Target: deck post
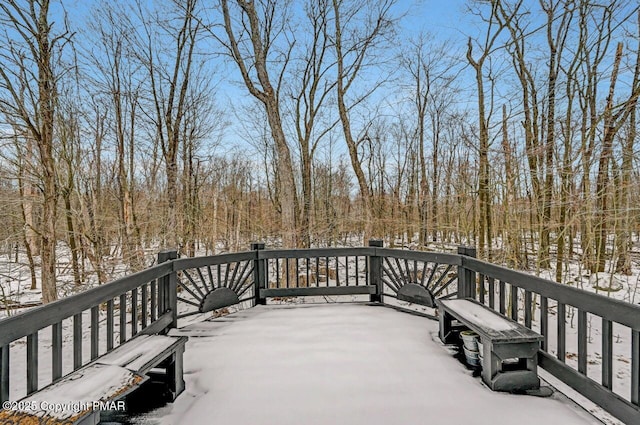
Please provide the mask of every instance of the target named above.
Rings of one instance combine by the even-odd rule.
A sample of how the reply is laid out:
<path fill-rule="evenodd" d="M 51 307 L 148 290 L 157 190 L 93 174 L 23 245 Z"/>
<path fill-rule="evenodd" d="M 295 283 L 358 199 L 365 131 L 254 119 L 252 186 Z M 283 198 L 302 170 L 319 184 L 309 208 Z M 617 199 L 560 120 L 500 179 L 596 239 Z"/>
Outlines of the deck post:
<path fill-rule="evenodd" d="M 10 367 L 9 358 L 9 349 L 10 347 L 7 343 L 7 345 L 0 347 L 0 402 L 4 402 L 9 400 Z"/>
<path fill-rule="evenodd" d="M 161 307 L 161 315 L 167 312 L 171 312 L 172 316 L 172 323 L 161 333 L 164 333 L 170 329 L 177 327 L 177 274 L 175 271 L 171 271 L 168 275 L 164 276 L 158 280 L 159 286 L 158 290 L 159 304 Z M 169 249 L 158 252 L 158 264 L 174 260 L 178 258 L 178 252 L 174 249 Z"/>
<path fill-rule="evenodd" d="M 460 246 L 458 248 L 458 254 L 462 256 L 462 262 L 461 266 L 458 266 L 458 298 L 475 298 L 476 292 L 476 273 L 466 268 L 464 256 L 476 258 L 476 250 L 474 247 Z"/>
<path fill-rule="evenodd" d="M 256 256 L 254 262 L 254 305 L 266 305 L 266 298 L 260 296 L 260 289 L 266 289 L 266 259 L 259 259 L 259 251 L 265 249 L 265 243 L 251 243 L 251 250 L 256 251 Z"/>
<path fill-rule="evenodd" d="M 375 255 L 369 256 L 368 274 L 369 285 L 376 285 L 376 294 L 371 294 L 370 299 L 371 302 L 383 302 L 383 292 L 382 269 L 382 257 Z M 369 242 L 369 247 L 380 248 L 384 247 L 383 240 L 371 239 Z"/>

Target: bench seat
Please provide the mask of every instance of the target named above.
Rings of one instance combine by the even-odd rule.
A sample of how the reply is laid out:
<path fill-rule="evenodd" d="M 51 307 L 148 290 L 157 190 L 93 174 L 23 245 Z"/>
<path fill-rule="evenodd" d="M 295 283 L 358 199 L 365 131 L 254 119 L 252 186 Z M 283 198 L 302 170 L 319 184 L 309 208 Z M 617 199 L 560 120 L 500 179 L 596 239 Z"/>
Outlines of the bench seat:
<path fill-rule="evenodd" d="M 462 328 L 468 328 L 479 334 L 483 345 L 482 376 L 483 381 L 494 391 L 521 391 L 539 388 L 540 382 L 537 373 L 537 354 L 543 337 L 534 331 L 504 316 L 472 299 L 455 299 L 453 300 L 438 300 L 440 328 L 439 333 L 440 339 L 446 344 L 458 342 L 458 331 Z M 460 325 L 454 325 L 453 320 L 459 321 Z"/>
<path fill-rule="evenodd" d="M 147 373 L 156 367 L 165 369 L 165 378 L 173 400 L 184 390 L 183 369 L 183 354 L 188 337 L 182 336 L 148 335 L 139 335 L 94 361 L 19 401 L 17 405 L 20 409 L 7 410 L 0 412 L 0 423 L 41 424 L 66 424 L 94 425 L 100 422 L 100 411 L 92 403 L 119 400 L 138 387 L 148 379 Z"/>

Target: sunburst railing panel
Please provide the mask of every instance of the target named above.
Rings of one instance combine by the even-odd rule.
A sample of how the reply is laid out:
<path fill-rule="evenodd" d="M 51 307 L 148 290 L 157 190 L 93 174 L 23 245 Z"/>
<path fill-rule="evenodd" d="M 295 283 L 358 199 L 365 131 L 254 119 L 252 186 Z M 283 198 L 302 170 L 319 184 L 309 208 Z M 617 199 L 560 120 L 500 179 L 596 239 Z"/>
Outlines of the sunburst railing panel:
<path fill-rule="evenodd" d="M 178 319 L 201 313 L 206 313 L 241 303 L 254 303 L 255 299 L 254 282 L 254 268 L 256 260 L 256 253 L 252 251 L 235 254 L 224 254 L 215 256 L 179 259 L 175 261 L 175 269 L 177 273 L 177 297 Z"/>
<path fill-rule="evenodd" d="M 397 299 L 397 300 L 434 308 L 436 299 L 446 299 L 456 297 L 458 293 L 458 281 L 457 260 L 456 256 L 423 252 L 389 250 L 381 249 L 381 280 L 383 284 L 382 293 L 383 298 L 388 297 Z"/>

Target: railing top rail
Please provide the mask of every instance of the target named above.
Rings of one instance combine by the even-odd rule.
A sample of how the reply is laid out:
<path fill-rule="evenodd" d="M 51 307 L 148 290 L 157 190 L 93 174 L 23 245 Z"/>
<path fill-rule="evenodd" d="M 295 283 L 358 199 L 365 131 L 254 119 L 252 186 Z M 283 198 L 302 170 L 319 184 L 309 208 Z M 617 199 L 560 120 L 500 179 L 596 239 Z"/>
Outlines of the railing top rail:
<path fill-rule="evenodd" d="M 4 319 L 0 320 L 0 348 L 22 337 L 29 335 L 49 326 L 118 296 L 143 284 L 166 275 L 173 270 L 173 263 L 169 262 L 153 266 L 144 270 L 83 292 L 27 311 Z"/>
<path fill-rule="evenodd" d="M 364 247 L 350 247 L 348 248 L 318 248 L 296 249 L 280 249 L 272 250 L 268 249 L 258 251 L 258 258 L 261 259 L 286 258 L 311 258 L 354 256 L 365 256 L 376 255 L 375 252 L 376 248 Z"/>
<path fill-rule="evenodd" d="M 607 297 L 574 287 L 557 283 L 553 281 L 503 267 L 470 257 L 463 257 L 462 261 L 464 266 L 474 271 L 517 286 L 580 309 L 640 331 L 640 306 Z"/>
<path fill-rule="evenodd" d="M 462 265 L 461 255 L 450 253 L 443 253 L 423 251 L 407 250 L 388 248 L 375 248 L 375 255 L 411 260 L 433 262 L 441 264 Z"/>
<path fill-rule="evenodd" d="M 474 271 L 507 282 L 566 304 L 575 306 L 589 312 L 638 330 L 640 326 L 640 307 L 629 303 L 609 298 L 573 287 L 559 284 L 549 280 L 466 256 L 453 253 L 444 253 L 373 247 L 345 247 L 341 248 L 328 248 L 257 250 L 215 255 L 206 257 L 184 258 L 157 265 L 90 290 L 20 314 L 0 320 L 0 346 L 4 345 L 118 296 L 142 284 L 166 275 L 172 271 L 257 259 L 334 257 L 355 256 L 385 256 L 413 261 L 425 261 L 462 266 Z"/>
<path fill-rule="evenodd" d="M 174 267 L 174 271 L 178 271 L 192 268 L 196 268 L 241 261 L 252 260 L 256 259 L 256 251 L 244 251 L 245 252 L 219 254 L 210 256 L 200 257 L 190 257 L 173 260 Z"/>

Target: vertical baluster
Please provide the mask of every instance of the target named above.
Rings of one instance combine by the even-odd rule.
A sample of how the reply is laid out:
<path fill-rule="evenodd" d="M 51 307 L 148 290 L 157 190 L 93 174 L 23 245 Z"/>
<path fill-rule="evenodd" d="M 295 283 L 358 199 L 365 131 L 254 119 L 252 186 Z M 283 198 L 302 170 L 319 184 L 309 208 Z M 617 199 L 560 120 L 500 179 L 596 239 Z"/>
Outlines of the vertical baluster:
<path fill-rule="evenodd" d="M 52 332 L 52 381 L 55 382 L 62 377 L 62 348 L 63 344 L 62 331 L 62 322 L 57 322 L 51 326 Z"/>
<path fill-rule="evenodd" d="M 264 264 L 264 281 L 265 289 L 270 287 L 270 261 L 268 260 L 263 260 L 261 264 Z M 256 266 L 261 263 L 259 262 L 254 265 Z M 256 270 L 260 270 L 259 266 Z M 258 290 L 258 294 L 259 296 L 259 292 Z M 259 273 L 259 271 L 258 272 L 255 273 Z"/>
<path fill-rule="evenodd" d="M 290 282 L 289 263 L 290 259 L 289 258 L 285 258 L 285 268 L 284 272 L 285 278 L 286 288 L 289 288 L 290 286 Z"/>
<path fill-rule="evenodd" d="M 540 303 L 540 328 L 541 334 L 544 338 L 541 344 L 542 350 L 547 351 L 548 347 L 548 336 L 549 332 L 548 325 L 548 298 L 541 296 Z"/>
<path fill-rule="evenodd" d="M 355 259 L 355 277 L 356 281 L 355 285 L 358 286 L 359 286 L 359 258 L 361 257 L 356 256 Z"/>
<path fill-rule="evenodd" d="M 320 287 L 319 272 L 319 257 L 315 257 L 315 273 L 317 286 Z"/>
<path fill-rule="evenodd" d="M 121 345 L 126 341 L 127 337 L 126 326 L 126 310 L 127 308 L 126 293 L 120 295 L 119 300 L 119 316 L 120 332 L 119 341 Z M 164 309 L 163 312 L 164 314 Z"/>
<path fill-rule="evenodd" d="M 499 283 L 499 312 L 504 315 L 505 315 L 506 311 L 506 286 L 504 281 L 500 280 Z"/>
<path fill-rule="evenodd" d="M 482 304 L 486 303 L 485 302 L 485 278 L 484 274 L 479 273 L 478 275 L 479 287 L 479 302 Z"/>
<path fill-rule="evenodd" d="M 299 275 L 299 258 L 294 258 L 295 262 L 296 278 L 295 277 L 296 283 L 296 287 L 300 288 Z"/>
<path fill-rule="evenodd" d="M 349 286 L 349 256 L 346 256 L 345 259 L 346 282 L 346 286 Z"/>
<path fill-rule="evenodd" d="M 73 365 L 74 371 L 82 367 L 82 313 L 78 313 L 73 316 Z"/>
<path fill-rule="evenodd" d="M 559 361 L 565 362 L 566 349 L 566 305 L 558 301 L 557 308 L 557 357 Z"/>
<path fill-rule="evenodd" d="M 148 284 L 144 284 L 142 287 L 141 313 L 142 314 L 141 321 L 141 325 L 142 329 L 146 328 L 148 324 L 148 308 L 147 310 L 148 302 Z"/>
<path fill-rule="evenodd" d="M 107 301 L 107 318 L 106 333 L 107 331 L 106 340 L 106 348 L 107 352 L 112 350 L 114 346 L 114 303 L 113 298 Z"/>
<path fill-rule="evenodd" d="M 491 309 L 495 309 L 495 280 L 492 276 L 488 278 L 489 286 L 489 306 Z"/>
<path fill-rule="evenodd" d="M 7 345 L 0 347 L 0 403 L 4 402 L 9 400 L 10 386 L 10 358 L 9 353 L 10 347 L 7 343 Z"/>
<path fill-rule="evenodd" d="M 277 257 L 275 260 L 276 278 L 276 283 L 275 287 L 277 288 L 281 288 L 280 279 L 280 269 L 279 260 Z"/>
<path fill-rule="evenodd" d="M 97 359 L 99 352 L 99 306 L 95 306 L 91 308 L 91 333 L 90 352 L 90 356 L 91 360 Z"/>
<path fill-rule="evenodd" d="M 587 311 L 578 308 L 578 371 L 583 374 L 587 375 Z"/>
<path fill-rule="evenodd" d="M 207 272 L 209 280 L 209 289 L 213 291 L 214 289 L 215 291 L 215 286 L 214 279 L 212 271 L 211 266 L 207 266 Z M 259 244 L 252 244 L 251 246 L 252 250 L 258 249 Z"/>
<path fill-rule="evenodd" d="M 225 270 L 224 285 L 221 285 L 228 288 L 230 287 L 232 282 L 229 280 L 229 276 L 231 271 L 231 265 L 232 264 L 229 263 L 225 264 Z M 234 266 L 234 270 L 237 270 L 238 263 L 234 263 L 235 267 Z"/>
<path fill-rule="evenodd" d="M 131 324 L 132 332 L 131 334 L 133 338 L 138 332 L 138 289 L 134 288 L 131 292 Z"/>
<path fill-rule="evenodd" d="M 366 256 L 365 259 L 364 266 L 365 280 L 365 284 L 368 284 L 369 274 L 369 262 Z"/>
<path fill-rule="evenodd" d="M 154 322 L 157 318 L 158 306 L 157 299 L 157 280 L 152 280 L 150 287 L 151 293 L 150 312 L 150 316 L 151 322 Z"/>
<path fill-rule="evenodd" d="M 38 332 L 28 335 L 27 336 L 27 395 L 31 394 L 38 390 Z"/>
<path fill-rule="evenodd" d="M 325 267 L 326 285 L 327 287 L 330 286 L 329 283 L 329 257 L 325 257 Z"/>
<path fill-rule="evenodd" d="M 411 283 L 418 284 L 419 284 L 420 280 L 418 277 L 418 269 L 417 260 L 414 260 L 413 263 L 413 273 L 410 273 L 411 279 Z"/>
<path fill-rule="evenodd" d="M 529 328 L 531 328 L 532 316 L 532 295 L 531 291 L 525 290 L 525 326 Z"/>
<path fill-rule="evenodd" d="M 335 257 L 335 268 L 336 282 L 336 286 L 340 286 L 339 271 L 339 257 Z"/>
<path fill-rule="evenodd" d="M 613 337 L 613 329 L 612 322 L 602 317 L 602 385 L 608 389 L 612 389 L 613 377 L 613 343 L 612 345 Z"/>
<path fill-rule="evenodd" d="M 164 282 L 163 284 L 165 278 L 163 276 L 162 278 L 158 278 L 156 281 L 157 289 L 156 296 L 157 294 L 157 317 L 160 317 L 165 311 Z"/>
<path fill-rule="evenodd" d="M 518 288 L 513 285 L 509 285 L 511 286 L 510 303 L 510 315 L 511 319 L 517 322 L 518 320 Z"/>
<path fill-rule="evenodd" d="M 310 258 L 306 256 L 305 261 L 306 275 L 307 283 L 309 287 L 315 286 L 316 285 L 312 285 L 312 283 L 310 279 Z"/>
<path fill-rule="evenodd" d="M 631 363 L 632 361 L 631 370 L 631 402 L 636 405 L 640 407 L 640 331 L 633 329 L 632 332 L 632 336 Z"/>

